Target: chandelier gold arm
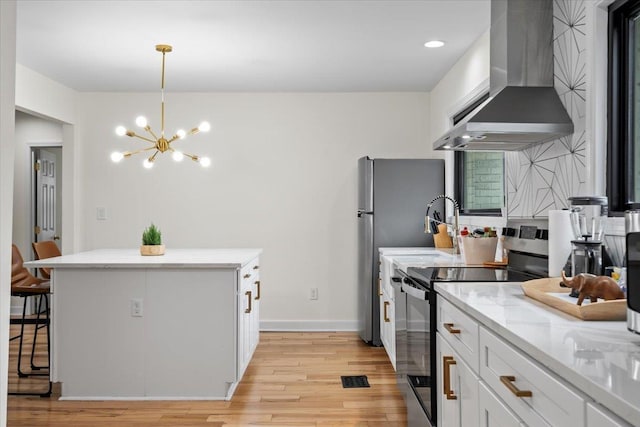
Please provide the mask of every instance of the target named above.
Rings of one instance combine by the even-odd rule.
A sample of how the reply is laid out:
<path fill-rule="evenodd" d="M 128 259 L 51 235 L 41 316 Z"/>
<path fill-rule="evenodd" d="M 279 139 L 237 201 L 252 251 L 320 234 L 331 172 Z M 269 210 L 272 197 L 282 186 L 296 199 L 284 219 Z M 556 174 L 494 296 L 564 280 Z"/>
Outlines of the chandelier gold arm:
<path fill-rule="evenodd" d="M 200 131 L 198 127 L 195 127 L 185 134 L 183 138 L 186 138 L 186 136 L 193 135 L 199 133 Z M 176 134 L 172 136 L 168 141 L 169 144 L 180 138 L 181 137 L 177 134 Z"/>
<path fill-rule="evenodd" d="M 122 153 L 124 158 L 128 157 L 132 157 L 130 156 L 143 152 L 152 150 L 156 148 L 155 146 L 151 146 L 146 148 L 133 151 L 126 152 Z"/>
<path fill-rule="evenodd" d="M 200 158 L 199 156 L 187 153 L 182 152 L 183 155 L 197 162 Z M 175 152 L 176 150 L 172 148 L 168 149 L 172 152 Z"/>
<path fill-rule="evenodd" d="M 150 127 L 148 124 L 147 126 L 145 126 L 144 130 L 148 132 L 155 140 L 158 140 L 158 138 L 157 136 Z"/>
<path fill-rule="evenodd" d="M 154 144 L 156 144 L 156 140 L 153 140 L 149 138 L 145 137 L 135 133 L 134 131 L 127 131 L 126 135 L 130 137 L 133 137 L 138 138 L 151 143 Z"/>
<path fill-rule="evenodd" d="M 190 158 L 194 161 L 198 162 L 200 158 L 199 156 L 194 155 L 186 153 L 182 153 L 186 156 Z"/>

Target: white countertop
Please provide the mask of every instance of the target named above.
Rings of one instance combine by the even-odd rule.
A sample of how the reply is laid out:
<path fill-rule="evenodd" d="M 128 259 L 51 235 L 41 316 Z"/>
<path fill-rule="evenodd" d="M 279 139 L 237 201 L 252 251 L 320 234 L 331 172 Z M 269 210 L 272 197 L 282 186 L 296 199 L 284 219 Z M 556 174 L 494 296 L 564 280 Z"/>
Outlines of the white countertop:
<path fill-rule="evenodd" d="M 410 267 L 445 267 L 462 266 L 466 265 L 463 260 L 461 255 L 453 253 L 453 249 L 443 249 L 430 247 L 428 248 L 379 248 L 380 254 L 384 261 L 405 272 Z"/>
<path fill-rule="evenodd" d="M 476 319 L 490 330 L 499 335 L 575 387 L 635 426 L 640 426 L 640 336 L 629 332 L 624 321 L 582 321 L 529 298 L 525 296 L 519 284 L 473 283 L 436 283 L 436 291 L 446 299 Z"/>
<path fill-rule="evenodd" d="M 262 249 L 181 249 L 167 248 L 163 256 L 141 256 L 138 249 L 103 249 L 95 250 L 41 260 L 25 262 L 25 267 L 82 268 L 239 268 L 251 261 L 261 253 Z"/>

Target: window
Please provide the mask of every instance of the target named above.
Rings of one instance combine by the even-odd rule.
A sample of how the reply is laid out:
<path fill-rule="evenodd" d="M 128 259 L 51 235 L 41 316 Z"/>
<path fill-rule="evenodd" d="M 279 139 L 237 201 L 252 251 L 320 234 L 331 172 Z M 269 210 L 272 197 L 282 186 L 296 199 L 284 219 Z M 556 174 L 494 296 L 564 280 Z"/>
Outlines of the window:
<path fill-rule="evenodd" d="M 611 210 L 619 213 L 627 209 L 640 209 L 640 6 L 640 2 L 632 0 L 618 0 L 609 7 L 609 85 L 607 161 L 607 193 Z"/>
<path fill-rule="evenodd" d="M 504 153 L 484 151 L 477 152 L 467 151 L 455 151 L 454 156 L 454 198 L 460 203 L 460 213 L 468 215 L 490 215 L 497 216 L 501 215 L 501 209 L 504 205 Z M 453 122 L 454 126 L 489 97 L 489 93 L 485 93 L 466 108 L 454 116 Z"/>

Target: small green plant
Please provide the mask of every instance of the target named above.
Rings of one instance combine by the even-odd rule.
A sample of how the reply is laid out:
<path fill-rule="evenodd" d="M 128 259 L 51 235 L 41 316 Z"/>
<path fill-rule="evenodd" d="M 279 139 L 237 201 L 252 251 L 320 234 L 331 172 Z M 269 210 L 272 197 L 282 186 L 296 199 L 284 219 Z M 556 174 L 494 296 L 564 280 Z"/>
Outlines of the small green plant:
<path fill-rule="evenodd" d="M 161 231 L 152 223 L 149 227 L 145 229 L 142 235 L 142 245 L 161 245 L 162 243 L 161 235 Z"/>

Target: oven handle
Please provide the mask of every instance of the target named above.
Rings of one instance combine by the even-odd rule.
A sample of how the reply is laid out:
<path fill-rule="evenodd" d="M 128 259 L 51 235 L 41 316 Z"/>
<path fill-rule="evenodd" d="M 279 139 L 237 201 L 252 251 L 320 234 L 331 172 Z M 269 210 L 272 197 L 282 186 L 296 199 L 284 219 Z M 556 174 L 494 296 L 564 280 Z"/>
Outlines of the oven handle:
<path fill-rule="evenodd" d="M 422 300 L 429 300 L 429 291 L 425 289 L 420 289 L 415 287 L 410 284 L 410 279 L 404 279 L 401 287 L 402 291 L 415 298 Z"/>
<path fill-rule="evenodd" d="M 413 282 L 410 276 L 403 271 L 397 270 L 396 272 L 400 277 L 401 286 L 400 287 L 401 291 L 407 293 L 408 295 L 421 300 L 429 300 L 429 290 L 421 287 L 419 289 L 411 284 Z"/>

